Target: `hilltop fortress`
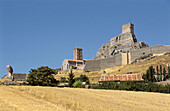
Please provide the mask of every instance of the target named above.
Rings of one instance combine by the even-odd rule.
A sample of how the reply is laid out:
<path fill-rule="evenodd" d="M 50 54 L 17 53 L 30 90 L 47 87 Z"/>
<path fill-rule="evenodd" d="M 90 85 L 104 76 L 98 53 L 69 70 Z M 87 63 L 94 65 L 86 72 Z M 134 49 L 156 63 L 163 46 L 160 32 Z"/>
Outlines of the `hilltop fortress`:
<path fill-rule="evenodd" d="M 138 42 L 134 33 L 134 25 L 131 23 L 123 25 L 122 26 L 122 33 L 119 35 L 110 39 L 110 41 L 109 41 L 100 48 L 99 49 L 96 56 L 91 60 L 86 61 L 85 68 L 84 66 L 84 71 L 95 71 L 104 70 L 104 69 L 122 65 L 129 64 L 136 62 L 140 60 L 148 60 L 154 58 L 154 57 L 159 55 L 163 55 L 170 52 L 170 46 L 159 45 L 150 47 L 144 42 Z"/>

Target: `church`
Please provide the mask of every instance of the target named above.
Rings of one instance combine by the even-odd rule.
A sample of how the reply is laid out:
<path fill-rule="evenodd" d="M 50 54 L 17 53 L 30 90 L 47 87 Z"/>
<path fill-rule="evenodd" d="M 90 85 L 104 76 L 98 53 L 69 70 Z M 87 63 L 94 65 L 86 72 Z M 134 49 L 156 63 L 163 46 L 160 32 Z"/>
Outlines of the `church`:
<path fill-rule="evenodd" d="M 75 48 L 73 52 L 74 53 L 73 57 L 73 61 L 72 59 L 65 59 L 63 62 L 62 67 L 62 71 L 66 71 L 70 69 L 84 69 L 85 64 L 86 60 L 83 60 L 82 49 L 83 48 Z"/>

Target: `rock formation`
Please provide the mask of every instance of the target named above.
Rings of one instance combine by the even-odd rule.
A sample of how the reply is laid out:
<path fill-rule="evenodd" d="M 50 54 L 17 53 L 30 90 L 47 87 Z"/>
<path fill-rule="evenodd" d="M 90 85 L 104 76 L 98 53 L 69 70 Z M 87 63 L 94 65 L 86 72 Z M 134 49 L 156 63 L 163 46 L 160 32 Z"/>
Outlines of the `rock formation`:
<path fill-rule="evenodd" d="M 137 40 L 134 33 L 134 25 L 130 23 L 128 24 L 122 25 L 122 32 L 119 36 L 111 38 L 111 40 L 107 43 L 103 45 L 102 46 L 98 51 L 96 56 L 91 60 L 86 61 L 85 68 L 84 66 L 84 71 L 95 71 L 104 70 L 104 69 L 122 65 L 134 63 L 134 62 L 148 60 L 154 58 L 154 56 L 159 55 L 170 53 L 170 46 L 159 45 L 150 47 L 144 42 L 137 42 Z"/>
<path fill-rule="evenodd" d="M 111 38 L 109 42 L 103 45 L 102 46 L 98 51 L 96 57 L 92 58 L 95 59 L 100 59 L 104 58 L 113 57 L 115 55 L 119 53 L 126 52 L 130 52 L 131 50 L 140 49 L 145 47 L 149 47 L 148 46 L 145 42 L 137 42 L 137 40 L 134 33 L 134 25 L 130 23 L 128 24 L 122 25 L 122 33 L 118 36 Z"/>

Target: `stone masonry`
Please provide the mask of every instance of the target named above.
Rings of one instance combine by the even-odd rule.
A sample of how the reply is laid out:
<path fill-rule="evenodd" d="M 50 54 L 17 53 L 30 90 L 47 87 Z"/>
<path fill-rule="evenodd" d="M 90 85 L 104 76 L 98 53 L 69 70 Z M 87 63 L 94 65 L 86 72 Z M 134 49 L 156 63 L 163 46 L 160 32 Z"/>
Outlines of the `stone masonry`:
<path fill-rule="evenodd" d="M 95 71 L 104 70 L 104 69 L 113 67 L 121 65 L 129 64 L 138 59 L 144 56 L 159 54 L 164 54 L 168 52 L 170 52 L 170 46 L 159 45 L 150 47 L 144 42 L 137 42 L 137 40 L 134 33 L 134 25 L 130 23 L 128 24 L 122 25 L 122 33 L 118 36 L 111 38 L 109 42 L 103 45 L 102 46 L 98 51 L 96 56 L 91 60 L 86 61 L 85 68 L 84 66 L 84 71 Z"/>

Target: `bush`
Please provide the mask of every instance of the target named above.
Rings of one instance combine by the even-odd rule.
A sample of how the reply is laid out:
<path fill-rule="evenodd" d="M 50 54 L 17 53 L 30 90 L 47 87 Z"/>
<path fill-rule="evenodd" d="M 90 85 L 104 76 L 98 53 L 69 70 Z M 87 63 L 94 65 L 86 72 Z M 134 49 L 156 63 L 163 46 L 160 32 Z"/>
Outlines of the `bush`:
<path fill-rule="evenodd" d="M 78 88 L 84 88 L 84 85 L 82 85 L 82 81 L 79 80 L 77 81 L 73 84 L 73 87 Z"/>
<path fill-rule="evenodd" d="M 153 92 L 168 93 L 170 93 L 170 85 L 163 86 L 161 85 L 156 84 L 151 82 L 147 83 L 143 82 L 131 81 L 125 81 L 127 82 L 122 82 L 118 84 L 119 83 L 109 82 L 104 82 L 101 84 L 92 85 L 92 87 L 90 88 L 95 89 L 106 89 L 117 90 L 121 90 L 136 91 L 140 91 Z"/>
<path fill-rule="evenodd" d="M 60 82 L 61 83 L 63 83 L 68 82 L 65 77 L 61 77 Z"/>
<path fill-rule="evenodd" d="M 79 80 L 83 82 L 86 82 L 86 84 L 90 84 L 89 78 L 85 75 L 80 75 L 80 77 L 75 78 L 75 81 L 79 81 Z"/>

